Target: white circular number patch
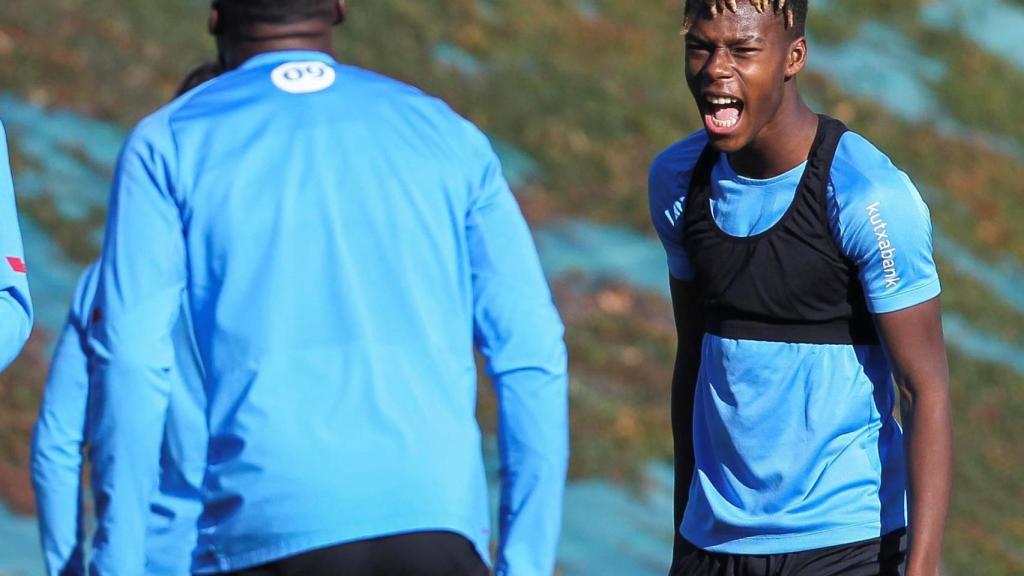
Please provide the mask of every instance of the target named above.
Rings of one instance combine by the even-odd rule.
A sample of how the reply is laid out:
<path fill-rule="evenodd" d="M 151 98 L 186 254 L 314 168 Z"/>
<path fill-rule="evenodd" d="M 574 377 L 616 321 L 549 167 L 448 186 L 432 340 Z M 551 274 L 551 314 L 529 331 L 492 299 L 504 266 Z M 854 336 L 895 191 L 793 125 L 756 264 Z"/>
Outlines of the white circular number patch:
<path fill-rule="evenodd" d="M 336 77 L 336 72 L 331 66 L 322 62 L 310 61 L 312 62 L 293 62 L 284 64 L 274 69 L 271 75 L 272 82 L 280 89 L 291 94 L 301 94 L 318 92 L 327 89 L 335 83 Z"/>

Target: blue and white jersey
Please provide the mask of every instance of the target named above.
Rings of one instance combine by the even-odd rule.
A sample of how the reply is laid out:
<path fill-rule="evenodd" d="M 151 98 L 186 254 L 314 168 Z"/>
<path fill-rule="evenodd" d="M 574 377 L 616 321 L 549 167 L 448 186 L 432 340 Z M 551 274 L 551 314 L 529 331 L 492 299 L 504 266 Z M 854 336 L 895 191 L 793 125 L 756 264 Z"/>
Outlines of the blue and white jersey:
<path fill-rule="evenodd" d="M 52 576 L 84 574 L 84 529 L 81 504 L 82 484 L 83 446 L 88 444 L 88 412 L 96 409 L 97 399 L 90 396 L 88 366 L 92 354 L 88 346 L 87 335 L 96 292 L 98 266 L 94 264 L 86 269 L 79 280 L 65 326 L 55 350 L 32 442 L 32 480 L 35 488 L 41 539 L 47 573 Z M 201 371 L 197 363 L 187 313 L 184 309 L 173 333 L 176 363 L 169 375 L 172 383 L 160 459 L 161 465 L 159 491 L 151 498 L 146 532 L 132 535 L 132 544 L 145 551 L 147 574 L 178 575 L 190 574 L 192 557 L 197 542 L 198 520 L 202 511 L 201 490 L 205 469 L 207 440 Z"/>
<path fill-rule="evenodd" d="M 260 55 L 179 98 L 142 122 L 127 141 L 116 170 L 103 255 L 98 301 L 103 317 L 92 329 L 94 386 L 103 391 L 94 441 L 99 529 L 92 564 L 100 574 L 137 574 L 144 562 L 140 551 L 124 543 L 146 523 L 142 505 L 158 479 L 159 417 L 167 401 L 173 350 L 169 336 L 183 292 L 192 310 L 198 347 L 206 375 L 210 445 L 196 572 L 232 571 L 334 544 L 411 531 L 448 530 L 467 536 L 486 560 L 490 538 L 487 486 L 475 413 L 477 390 L 474 344 L 485 355 L 501 406 L 499 440 L 503 468 L 497 573 L 513 575 L 551 574 L 559 531 L 568 450 L 566 354 L 562 327 L 526 225 L 486 136 L 440 101 L 404 84 L 349 66 L 318 52 L 275 52 Z"/>
<path fill-rule="evenodd" d="M 15 359 L 30 335 L 33 321 L 33 313 L 28 286 L 22 241 L 18 220 L 5 131 L 0 123 L 0 372 L 4 369 Z"/>
<path fill-rule="evenodd" d="M 894 393 L 890 364 L 881 346 L 797 344 L 729 339 L 705 335 L 695 398 L 693 434 L 696 468 L 680 534 L 702 549 L 733 554 L 777 554 L 808 550 L 870 539 L 906 526 L 906 477 L 901 430 L 893 417 Z M 849 132 L 843 136 L 833 162 L 827 194 L 829 223 L 836 245 L 857 267 L 870 312 L 880 314 L 906 309 L 936 297 L 941 290 L 932 253 L 930 214 L 912 182 L 862 136 Z M 724 154 L 712 171 L 711 211 L 718 225 L 729 234 L 743 237 L 758 234 L 776 225 L 793 200 L 805 165 L 770 179 L 756 180 L 737 175 Z M 682 281 L 694 280 L 683 242 L 683 212 L 693 169 L 708 140 L 703 130 L 667 149 L 655 161 L 651 171 L 649 193 L 652 220 L 666 250 L 671 276 Z"/>

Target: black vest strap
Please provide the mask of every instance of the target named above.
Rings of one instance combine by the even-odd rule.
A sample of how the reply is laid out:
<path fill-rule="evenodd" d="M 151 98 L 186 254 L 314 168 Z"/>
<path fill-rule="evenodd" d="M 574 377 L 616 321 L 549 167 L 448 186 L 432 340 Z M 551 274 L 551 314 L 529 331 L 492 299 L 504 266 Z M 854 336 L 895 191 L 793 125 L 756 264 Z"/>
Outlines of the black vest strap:
<path fill-rule="evenodd" d="M 856 266 L 843 255 L 832 236 L 826 202 L 832 162 L 846 127 L 837 120 L 822 115 L 807 164 L 791 205 L 779 221 L 766 231 L 747 237 L 734 237 L 719 228 L 711 211 L 711 174 L 720 154 L 709 145 L 699 159 L 692 175 L 685 210 L 685 246 L 696 274 L 696 283 L 705 312 L 707 332 L 727 338 L 817 344 L 876 344 L 878 340 L 872 317 L 867 309 Z"/>

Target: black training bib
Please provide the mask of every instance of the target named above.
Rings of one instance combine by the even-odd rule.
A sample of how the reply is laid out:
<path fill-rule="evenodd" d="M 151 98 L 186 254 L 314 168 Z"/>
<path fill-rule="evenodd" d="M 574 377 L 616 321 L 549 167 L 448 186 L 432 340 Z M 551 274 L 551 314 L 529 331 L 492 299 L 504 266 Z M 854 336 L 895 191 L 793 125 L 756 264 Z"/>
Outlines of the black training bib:
<path fill-rule="evenodd" d="M 714 220 L 711 208 L 711 173 L 720 153 L 707 145 L 693 172 L 685 208 L 684 246 L 695 272 L 695 281 L 706 318 L 706 332 L 726 338 L 795 343 L 830 344 L 877 344 L 878 338 L 872 318 L 868 311 L 855 264 L 843 255 L 831 234 L 826 203 L 826 196 L 832 162 L 842 136 L 848 129 L 839 121 L 822 114 L 804 173 L 791 204 L 780 220 L 766 231 L 747 237 L 732 236 L 722 230 Z"/>

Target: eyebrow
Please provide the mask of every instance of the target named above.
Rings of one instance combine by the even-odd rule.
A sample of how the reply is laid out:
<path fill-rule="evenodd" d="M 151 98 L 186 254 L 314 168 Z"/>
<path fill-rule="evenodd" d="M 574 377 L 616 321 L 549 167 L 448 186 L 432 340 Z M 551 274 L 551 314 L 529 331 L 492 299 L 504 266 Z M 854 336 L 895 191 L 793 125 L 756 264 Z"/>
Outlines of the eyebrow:
<path fill-rule="evenodd" d="M 740 36 L 726 40 L 725 43 L 728 46 L 733 46 L 745 44 L 754 44 L 761 45 L 766 44 L 765 38 L 761 36 L 753 34 Z M 685 35 L 686 40 L 696 42 L 702 44 L 711 44 L 712 42 L 706 37 L 692 31 Z"/>
<path fill-rule="evenodd" d="M 733 45 L 738 44 L 764 44 L 765 42 L 764 38 L 760 36 L 756 35 L 748 35 L 735 38 L 726 43 Z"/>

